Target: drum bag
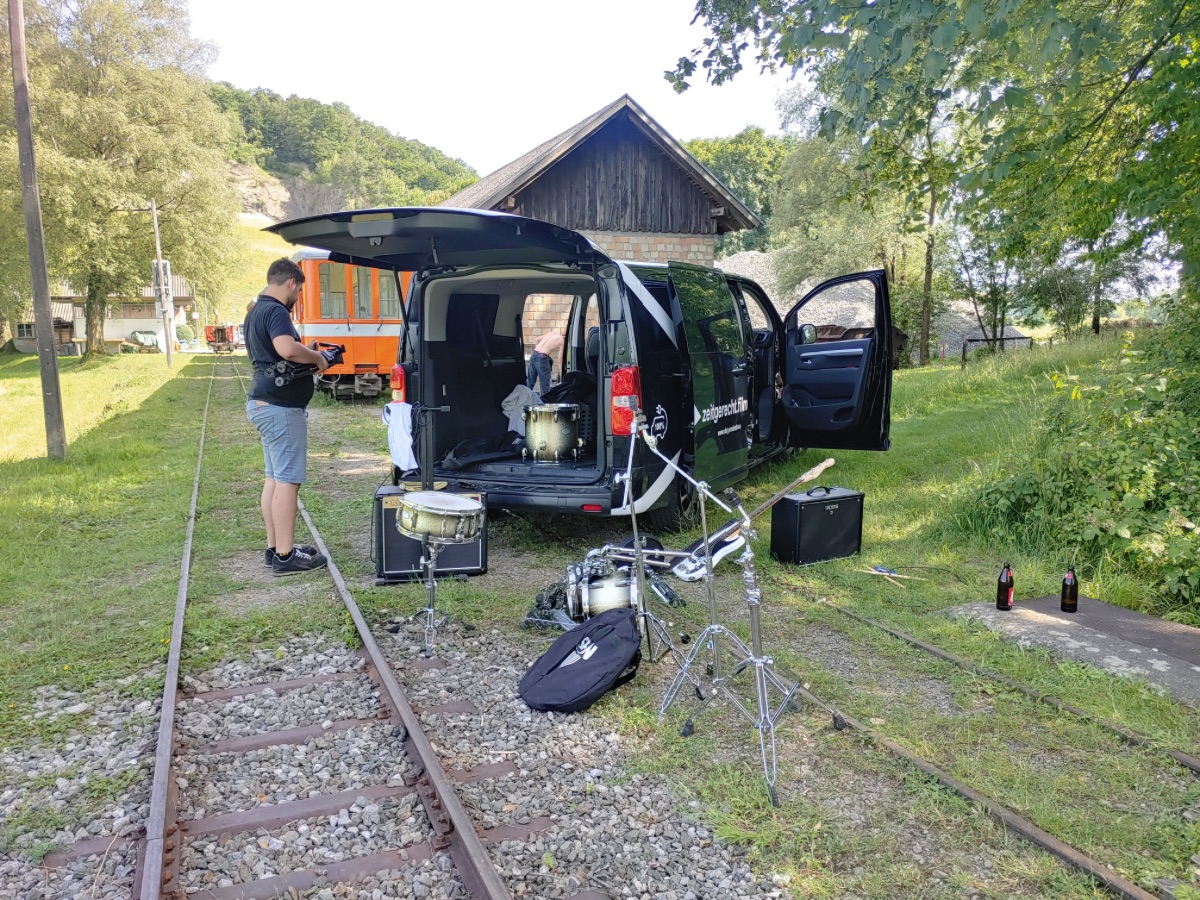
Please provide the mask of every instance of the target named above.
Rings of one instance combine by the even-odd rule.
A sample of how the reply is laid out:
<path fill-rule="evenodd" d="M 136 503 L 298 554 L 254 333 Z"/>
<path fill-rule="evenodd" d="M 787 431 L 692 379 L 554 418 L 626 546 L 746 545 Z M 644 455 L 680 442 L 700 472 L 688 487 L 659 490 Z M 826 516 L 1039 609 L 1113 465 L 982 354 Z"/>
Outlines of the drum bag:
<path fill-rule="evenodd" d="M 635 620 L 636 612 L 630 607 L 605 611 L 560 636 L 531 667 L 519 683 L 519 696 L 531 709 L 569 713 L 586 710 L 610 690 L 632 679 L 636 674 L 640 659 L 640 637 Z"/>

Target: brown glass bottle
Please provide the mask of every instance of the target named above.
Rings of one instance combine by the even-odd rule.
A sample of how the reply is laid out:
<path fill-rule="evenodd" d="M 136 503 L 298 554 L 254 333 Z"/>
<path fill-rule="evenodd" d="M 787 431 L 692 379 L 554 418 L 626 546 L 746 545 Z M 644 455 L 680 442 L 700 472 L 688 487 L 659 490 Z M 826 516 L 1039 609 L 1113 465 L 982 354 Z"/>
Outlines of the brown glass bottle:
<path fill-rule="evenodd" d="M 998 578 L 997 587 L 996 608 L 1000 610 L 1009 611 L 1013 609 L 1014 580 L 1010 564 L 1005 562 Z"/>
<path fill-rule="evenodd" d="M 1076 613 L 1078 609 L 1078 583 L 1073 566 L 1069 566 L 1062 584 L 1060 609 L 1066 613 Z"/>

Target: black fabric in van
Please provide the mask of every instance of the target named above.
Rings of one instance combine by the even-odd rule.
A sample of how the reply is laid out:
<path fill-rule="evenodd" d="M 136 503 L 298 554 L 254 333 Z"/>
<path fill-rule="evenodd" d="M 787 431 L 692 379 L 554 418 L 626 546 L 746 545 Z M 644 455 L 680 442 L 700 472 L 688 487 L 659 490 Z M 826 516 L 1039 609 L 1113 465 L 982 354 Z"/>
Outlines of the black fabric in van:
<path fill-rule="evenodd" d="M 596 379 L 591 374 L 581 371 L 572 371 L 565 374 L 561 382 L 545 393 L 541 398 L 544 403 L 573 403 L 591 406 L 595 404 L 596 398 Z"/>

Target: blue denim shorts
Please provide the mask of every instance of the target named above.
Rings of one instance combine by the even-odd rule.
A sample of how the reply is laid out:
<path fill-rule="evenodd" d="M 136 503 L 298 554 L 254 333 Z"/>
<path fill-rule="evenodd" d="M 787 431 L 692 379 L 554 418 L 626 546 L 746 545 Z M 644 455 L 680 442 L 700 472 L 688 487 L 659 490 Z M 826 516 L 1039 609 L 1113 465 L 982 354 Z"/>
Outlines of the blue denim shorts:
<path fill-rule="evenodd" d="M 266 477 L 277 482 L 301 484 L 306 481 L 307 415 L 306 409 L 277 406 L 249 399 L 246 404 L 247 418 L 259 433 L 263 448 Z"/>

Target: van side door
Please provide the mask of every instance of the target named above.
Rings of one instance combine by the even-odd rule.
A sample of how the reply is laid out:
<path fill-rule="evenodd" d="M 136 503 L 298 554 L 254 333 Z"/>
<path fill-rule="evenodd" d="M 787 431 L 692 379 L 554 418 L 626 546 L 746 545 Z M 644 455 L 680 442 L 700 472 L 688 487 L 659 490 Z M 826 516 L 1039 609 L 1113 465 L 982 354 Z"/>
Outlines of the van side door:
<path fill-rule="evenodd" d="M 679 305 L 690 370 L 694 432 L 694 477 L 718 488 L 734 483 L 745 475 L 748 465 L 750 406 L 749 401 L 750 367 L 741 314 L 724 274 L 708 269 L 671 262 L 669 269 L 672 286 Z"/>
<path fill-rule="evenodd" d="M 788 442 L 793 446 L 832 449 L 885 450 L 890 446 L 891 324 L 887 279 L 883 269 L 843 276 L 824 282 L 806 295 L 785 317 L 785 362 L 783 407 L 791 426 Z"/>

